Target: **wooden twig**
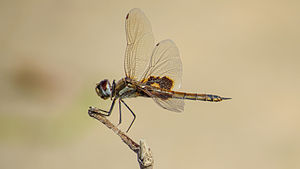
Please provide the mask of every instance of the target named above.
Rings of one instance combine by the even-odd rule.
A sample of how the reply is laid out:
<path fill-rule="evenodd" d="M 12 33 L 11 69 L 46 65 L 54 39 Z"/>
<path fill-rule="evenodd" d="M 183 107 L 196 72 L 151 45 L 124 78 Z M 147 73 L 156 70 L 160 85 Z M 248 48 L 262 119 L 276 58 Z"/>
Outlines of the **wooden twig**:
<path fill-rule="evenodd" d="M 140 140 L 140 144 L 138 144 L 132 140 L 132 139 L 119 129 L 107 119 L 105 115 L 103 115 L 99 109 L 95 107 L 89 107 L 88 114 L 92 117 L 103 123 L 105 125 L 110 129 L 114 131 L 115 135 L 116 133 L 128 147 L 137 154 L 138 158 L 138 162 L 140 166 L 141 169 L 153 169 L 154 160 L 150 149 L 146 144 L 144 140 Z"/>

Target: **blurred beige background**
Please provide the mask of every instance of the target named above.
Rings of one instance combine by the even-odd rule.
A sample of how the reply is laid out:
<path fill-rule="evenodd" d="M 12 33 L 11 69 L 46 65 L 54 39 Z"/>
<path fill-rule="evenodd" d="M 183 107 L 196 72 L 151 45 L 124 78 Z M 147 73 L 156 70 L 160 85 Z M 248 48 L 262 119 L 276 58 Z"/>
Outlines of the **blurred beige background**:
<path fill-rule="evenodd" d="M 153 31 L 157 41 L 169 38 L 175 41 L 180 51 L 184 67 L 182 91 L 217 94 L 234 98 L 229 101 L 217 103 L 187 101 L 184 113 L 178 114 L 162 109 L 149 99 L 130 99 L 126 101 L 137 115 L 137 119 L 129 134 L 137 141 L 142 138 L 146 140 L 153 152 L 155 160 L 155 168 L 252 169 L 300 169 L 300 163 L 300 39 L 300 1 L 285 1 L 188 1 L 133 1 L 94 1 L 66 0 L 62 1 L 46 0 L 9 1 L 1 0 L 0 5 L 0 125 L 0 168 L 7 169 L 90 168 L 138 168 L 135 155 L 110 130 L 87 115 L 88 106 L 108 108 L 111 102 L 100 100 L 94 91 L 95 84 L 104 78 L 118 80 L 124 76 L 123 63 L 125 44 L 124 20 L 128 11 L 135 7 L 141 8 L 152 23 Z M 122 129 L 126 129 L 133 117 L 124 108 Z M 118 119 L 117 109 L 109 119 L 117 123 Z"/>

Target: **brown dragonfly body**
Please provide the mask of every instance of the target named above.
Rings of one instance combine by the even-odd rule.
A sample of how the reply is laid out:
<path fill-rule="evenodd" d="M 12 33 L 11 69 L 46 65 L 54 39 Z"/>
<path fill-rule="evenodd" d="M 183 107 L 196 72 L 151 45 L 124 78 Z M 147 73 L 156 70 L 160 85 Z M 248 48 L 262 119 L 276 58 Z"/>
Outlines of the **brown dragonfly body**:
<path fill-rule="evenodd" d="M 103 99 L 111 98 L 112 104 L 109 111 L 101 110 L 105 115 L 109 116 L 113 109 L 116 100 L 118 99 L 120 116 L 119 125 L 121 122 L 121 104 L 124 104 L 134 117 L 127 131 L 129 130 L 133 123 L 136 116 L 123 99 L 138 97 L 147 97 L 151 98 L 160 106 L 168 110 L 176 112 L 182 112 L 184 109 L 184 100 L 197 100 L 215 102 L 219 102 L 230 98 L 221 97 L 216 95 L 208 94 L 189 93 L 176 91 L 180 88 L 182 75 L 182 64 L 178 49 L 172 40 L 164 40 L 154 45 L 154 37 L 152 31 L 151 25 L 147 18 L 141 10 L 137 9 L 132 9 L 126 17 L 126 29 L 127 45 L 124 62 L 125 78 L 121 78 L 116 84 L 114 80 L 112 84 L 106 79 L 97 84 L 96 89 L 97 94 Z"/>

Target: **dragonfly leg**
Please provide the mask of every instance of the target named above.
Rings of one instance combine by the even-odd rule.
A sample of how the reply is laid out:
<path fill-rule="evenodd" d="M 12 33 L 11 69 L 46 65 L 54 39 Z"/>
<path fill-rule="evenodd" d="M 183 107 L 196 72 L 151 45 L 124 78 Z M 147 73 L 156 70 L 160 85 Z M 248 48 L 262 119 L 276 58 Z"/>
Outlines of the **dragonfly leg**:
<path fill-rule="evenodd" d="M 118 125 L 120 125 L 122 121 L 121 110 L 121 99 L 119 99 L 119 121 Z"/>
<path fill-rule="evenodd" d="M 134 117 L 129 127 L 126 132 L 128 132 L 133 124 L 136 118 L 136 116 L 130 108 L 124 101 L 120 99 L 120 100 L 127 108 L 131 113 L 133 116 Z"/>
<path fill-rule="evenodd" d="M 105 116 L 110 116 L 112 111 L 115 104 L 116 98 L 113 99 L 110 109 L 109 110 L 109 111 L 104 110 L 100 109 L 97 109 L 100 111 L 105 113 L 100 113 Z"/>

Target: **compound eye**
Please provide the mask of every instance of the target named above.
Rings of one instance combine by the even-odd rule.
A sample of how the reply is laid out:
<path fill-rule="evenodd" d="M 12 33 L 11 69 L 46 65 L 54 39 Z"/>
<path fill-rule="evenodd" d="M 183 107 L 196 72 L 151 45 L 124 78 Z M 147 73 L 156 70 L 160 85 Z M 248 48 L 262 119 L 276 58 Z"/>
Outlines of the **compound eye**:
<path fill-rule="evenodd" d="M 106 79 L 104 80 L 103 80 L 99 83 L 97 85 L 95 89 L 97 94 L 103 99 L 106 99 L 110 97 L 111 95 L 111 86 L 108 80 Z"/>
<path fill-rule="evenodd" d="M 100 92 L 99 86 L 98 83 L 95 89 L 97 94 L 101 93 Z"/>

